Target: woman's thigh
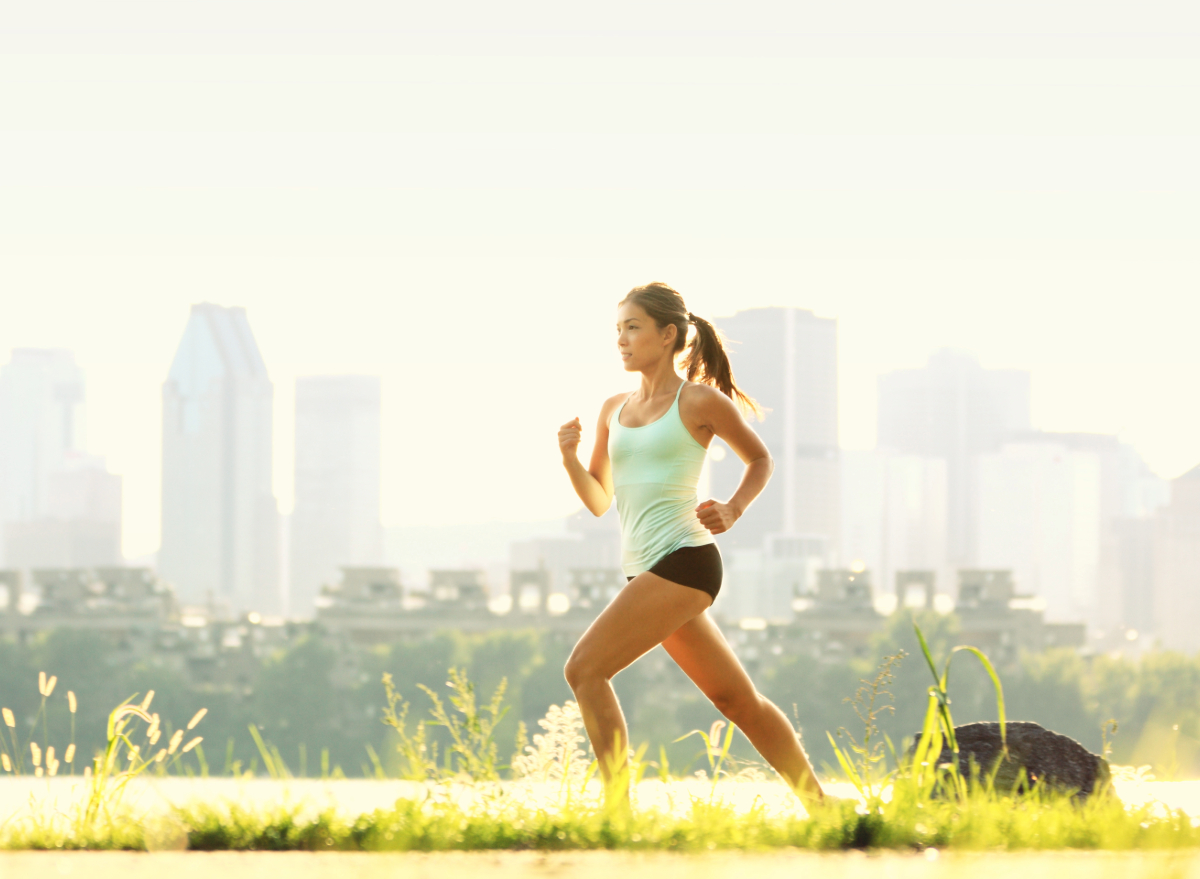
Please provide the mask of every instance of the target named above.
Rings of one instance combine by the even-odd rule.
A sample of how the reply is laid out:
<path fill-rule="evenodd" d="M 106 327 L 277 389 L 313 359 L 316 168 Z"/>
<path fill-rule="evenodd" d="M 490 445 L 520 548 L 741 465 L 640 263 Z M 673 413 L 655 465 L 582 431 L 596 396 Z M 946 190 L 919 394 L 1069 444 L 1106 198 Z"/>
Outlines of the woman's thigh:
<path fill-rule="evenodd" d="M 575 673 L 581 672 L 610 678 L 657 645 L 687 622 L 703 612 L 712 603 L 709 595 L 701 590 L 671 582 L 646 571 L 629 581 L 592 623 L 577 643 L 567 664 L 568 679 Z"/>
<path fill-rule="evenodd" d="M 662 642 L 664 649 L 704 694 L 722 711 L 736 704 L 738 700 L 753 696 L 756 690 L 752 681 L 717 625 L 708 613 L 703 613 L 683 624 Z"/>

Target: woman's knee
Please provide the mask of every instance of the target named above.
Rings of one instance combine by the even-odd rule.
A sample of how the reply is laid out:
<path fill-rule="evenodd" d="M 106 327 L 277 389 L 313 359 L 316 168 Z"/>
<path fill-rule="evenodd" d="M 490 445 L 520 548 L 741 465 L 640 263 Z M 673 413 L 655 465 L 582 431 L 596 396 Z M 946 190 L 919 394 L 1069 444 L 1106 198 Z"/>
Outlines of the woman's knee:
<path fill-rule="evenodd" d="M 596 673 L 595 665 L 584 656 L 572 654 L 564 666 L 564 677 L 573 691 L 577 691 L 580 687 L 601 676 Z"/>
<path fill-rule="evenodd" d="M 743 726 L 752 721 L 762 709 L 765 700 L 755 689 L 747 692 L 730 691 L 715 694 L 710 698 L 718 711 L 732 723 L 738 726 Z"/>

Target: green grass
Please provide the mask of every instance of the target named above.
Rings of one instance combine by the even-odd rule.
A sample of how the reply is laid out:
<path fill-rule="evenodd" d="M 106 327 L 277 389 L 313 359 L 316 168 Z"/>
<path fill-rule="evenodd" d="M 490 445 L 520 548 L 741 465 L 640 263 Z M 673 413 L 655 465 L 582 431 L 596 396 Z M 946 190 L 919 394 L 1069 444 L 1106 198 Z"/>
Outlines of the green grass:
<path fill-rule="evenodd" d="M 812 811 L 769 808 L 760 800 L 747 809 L 725 797 L 739 776 L 728 757 L 734 729 L 701 731 L 712 776 L 705 796 L 688 795 L 683 808 L 628 807 L 625 785 L 639 791 L 648 766 L 665 782 L 673 781 L 663 753 L 658 764 L 643 761 L 639 750 L 609 791 L 600 790 L 595 765 L 580 749 L 582 724 L 575 703 L 552 707 L 532 745 L 521 745 L 508 766 L 500 766 L 493 734 L 502 709 L 503 683 L 489 702 L 481 706 L 467 677 L 452 669 L 449 707 L 432 693 L 433 717 L 408 731 L 407 708 L 384 677 L 389 702 L 384 719 L 397 733 L 404 777 L 424 783 L 425 797 L 398 799 L 392 807 L 350 818 L 305 804 L 247 807 L 231 801 L 194 803 L 149 816 L 137 814 L 122 796 L 128 782 L 138 775 L 188 771 L 182 756 L 193 748 L 202 775 L 207 771 L 198 737 L 182 746 L 183 736 L 200 722 L 203 711 L 161 745 L 160 718 L 148 713 L 153 693 L 137 704 L 128 699 L 109 715 L 108 747 L 90 760 L 82 799 L 59 809 L 37 803 L 0 826 L 0 849 L 347 851 L 563 850 L 607 849 L 680 851 L 805 849 L 819 852 L 852 849 L 1077 850 L 1178 849 L 1200 847 L 1200 829 L 1188 814 L 1156 804 L 1129 809 L 1106 795 L 1076 803 L 1069 792 L 1041 787 L 1019 794 L 996 790 L 986 770 L 974 780 L 960 776 L 955 762 L 939 766 L 932 755 L 957 752 L 948 692 L 950 658 L 939 672 L 919 629 L 916 634 L 933 677 L 924 727 L 910 757 L 898 756 L 889 742 L 885 753 L 875 722 L 891 696 L 885 689 L 898 656 L 889 658 L 852 699 L 865 726 L 862 738 L 835 750 L 843 772 L 858 790 L 859 801 L 838 801 Z M 254 734 L 264 765 L 280 783 L 291 776 L 276 749 Z M 452 743 L 440 756 L 426 738 L 426 724 L 447 728 Z M 994 683 L 1000 720 L 1005 717 L 1002 685 L 985 656 L 972 648 L 959 648 L 977 656 Z M 21 745 L 7 716 L 11 749 L 4 752 L 20 773 Z M 44 702 L 53 693 L 54 680 L 39 680 Z M 499 783 L 499 770 L 509 770 L 517 780 Z M 30 756 L 39 776 L 46 761 Z"/>
<path fill-rule="evenodd" d="M 1168 849 L 1200 847 L 1200 830 L 1186 813 L 1157 806 L 1127 809 L 1115 800 L 1096 799 L 1080 806 L 1061 794 L 999 797 L 978 790 L 964 800 L 878 803 L 872 810 L 846 800 L 808 817 L 756 807 L 743 810 L 721 799 L 696 798 L 683 810 L 634 809 L 625 813 L 604 808 L 598 797 L 574 796 L 571 803 L 535 809 L 522 797 L 484 795 L 467 808 L 439 795 L 435 785 L 432 797 L 397 800 L 393 807 L 346 819 L 331 810 L 315 811 L 303 805 L 247 808 L 231 802 L 195 804 L 140 821 L 128 810 L 115 810 L 88 822 L 71 813 L 27 815 L 0 829 L 0 849 L 53 849 L 138 850 L 173 847 L 196 850 L 335 851 L 567 850 L 603 849 L 680 851 L 804 849 L 816 851 L 855 849 L 921 850 L 925 848 L 1010 851 L 1066 849 L 1093 850 Z"/>

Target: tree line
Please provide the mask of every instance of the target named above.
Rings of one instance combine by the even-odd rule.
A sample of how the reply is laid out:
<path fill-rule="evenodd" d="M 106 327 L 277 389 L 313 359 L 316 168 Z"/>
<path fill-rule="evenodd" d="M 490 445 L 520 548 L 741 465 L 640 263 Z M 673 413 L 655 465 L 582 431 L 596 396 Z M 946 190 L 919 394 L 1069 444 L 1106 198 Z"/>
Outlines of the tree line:
<path fill-rule="evenodd" d="M 310 632 L 260 661 L 245 685 L 199 686 L 167 658 L 152 654 L 135 658 L 103 634 L 60 629 L 21 643 L 0 641 L 0 705 L 13 710 L 23 742 L 39 709 L 38 672 L 57 675 L 58 685 L 48 702 L 44 727 L 61 755 L 69 741 L 72 721 L 65 694 L 76 693 L 75 738 L 80 756 L 102 747 L 108 711 L 128 697 L 155 690 L 154 705 L 168 734 L 205 707 L 202 753 L 212 775 L 264 768 L 250 726 L 281 755 L 292 773 L 312 776 L 339 771 L 348 776 L 372 775 L 397 768 L 394 733 L 380 721 L 385 702 L 381 676 L 390 673 L 414 720 L 426 715 L 430 700 L 417 685 L 443 690 L 451 667 L 463 669 L 485 702 L 504 679 L 508 712 L 495 733 L 503 761 L 516 749 L 520 723 L 531 736 L 549 706 L 573 698 L 561 672 L 574 640 L 545 630 L 503 631 L 469 635 L 451 631 L 377 647 L 353 647 Z M 1107 736 L 1114 764 L 1150 765 L 1159 779 L 1200 776 L 1200 656 L 1156 651 L 1135 659 L 1058 650 L 1022 656 L 1017 664 L 1001 671 L 1009 720 L 1033 720 L 1101 752 L 1106 722 L 1116 720 L 1117 732 Z M 871 681 L 882 658 L 904 652 L 882 702 L 895 706 L 878 720 L 897 748 L 922 725 L 931 676 L 917 645 L 910 615 L 898 613 L 864 658 L 828 664 L 810 656 L 761 652 L 746 663 L 759 689 L 792 717 L 817 768 L 836 765 L 825 733 L 845 729 L 861 739 L 861 726 L 851 703 L 862 681 Z M 697 737 L 673 741 L 693 729 L 707 729 L 720 715 L 659 648 L 615 677 L 614 686 L 629 721 L 632 744 L 647 743 L 650 760 L 665 746 L 674 772 L 706 766 Z M 950 674 L 952 709 L 957 723 L 997 719 L 992 683 L 974 662 L 960 655 Z M 917 617 L 936 657 L 961 642 L 957 617 L 929 613 Z M 757 759 L 748 742 L 739 735 L 732 753 L 743 760 Z"/>

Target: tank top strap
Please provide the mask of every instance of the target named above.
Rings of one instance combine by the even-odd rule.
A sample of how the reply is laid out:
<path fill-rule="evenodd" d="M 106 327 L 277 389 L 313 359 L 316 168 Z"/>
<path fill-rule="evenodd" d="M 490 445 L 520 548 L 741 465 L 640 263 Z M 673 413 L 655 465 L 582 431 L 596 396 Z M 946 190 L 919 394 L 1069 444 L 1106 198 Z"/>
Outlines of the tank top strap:
<path fill-rule="evenodd" d="M 677 392 L 674 401 L 673 405 L 676 405 L 678 403 L 679 399 L 682 389 L 687 383 L 686 379 L 680 382 L 681 383 L 677 389 Z"/>
<path fill-rule="evenodd" d="M 609 424 L 610 431 L 614 425 L 619 428 L 621 427 L 619 420 L 619 417 L 632 393 L 627 394 L 618 407 L 610 417 Z"/>

